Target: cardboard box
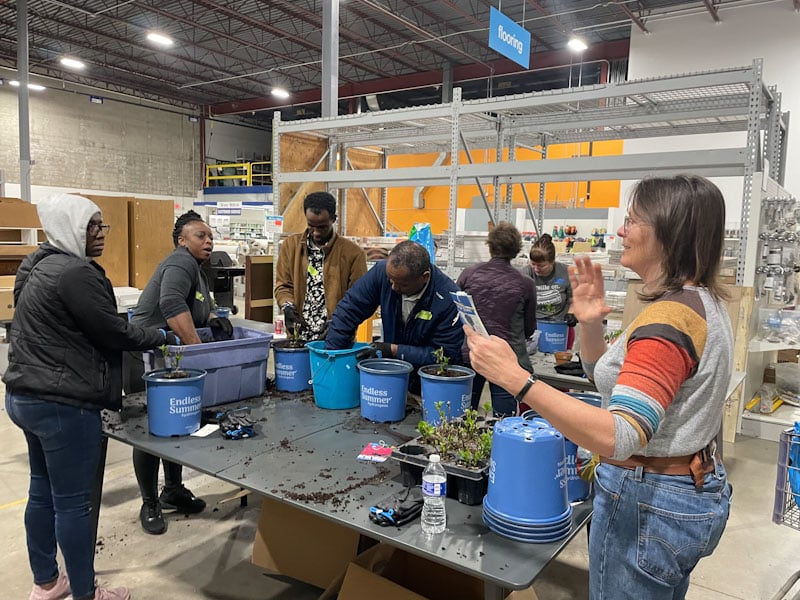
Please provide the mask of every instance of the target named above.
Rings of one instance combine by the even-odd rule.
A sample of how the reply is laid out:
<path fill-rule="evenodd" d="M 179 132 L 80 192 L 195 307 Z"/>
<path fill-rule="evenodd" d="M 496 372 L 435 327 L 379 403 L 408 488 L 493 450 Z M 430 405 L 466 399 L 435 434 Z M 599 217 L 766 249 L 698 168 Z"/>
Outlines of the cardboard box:
<path fill-rule="evenodd" d="M 356 531 L 275 500 L 264 498 L 258 528 L 253 545 L 252 563 L 267 570 L 288 576 L 321 588 L 326 588 L 344 573 L 349 563 L 357 557 L 360 534 Z"/>
<path fill-rule="evenodd" d="M 480 600 L 484 598 L 484 584 L 482 580 L 385 544 L 378 544 L 361 554 L 349 564 L 344 574 L 331 584 L 320 597 L 320 600 L 331 600 L 336 597 L 340 600 L 423 600 Z M 535 592 L 530 588 L 526 590 L 516 591 L 507 596 L 507 600 L 537 600 Z"/>

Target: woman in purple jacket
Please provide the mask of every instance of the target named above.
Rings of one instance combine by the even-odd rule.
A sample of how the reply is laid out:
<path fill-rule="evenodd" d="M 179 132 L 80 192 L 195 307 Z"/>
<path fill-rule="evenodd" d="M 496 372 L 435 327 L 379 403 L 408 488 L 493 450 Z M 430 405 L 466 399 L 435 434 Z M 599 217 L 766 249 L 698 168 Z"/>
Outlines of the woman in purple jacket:
<path fill-rule="evenodd" d="M 488 262 L 476 264 L 465 269 L 457 280 L 457 285 L 464 291 L 471 295 L 481 318 L 489 334 L 497 336 L 507 341 L 515 351 L 519 365 L 531 373 L 533 369 L 526 348 L 526 339 L 536 330 L 536 292 L 533 280 L 525 276 L 509 262 L 521 252 L 522 242 L 520 233 L 511 223 L 501 222 L 489 233 L 487 241 L 491 258 Z M 513 396 L 496 384 L 490 383 L 493 413 L 498 416 L 516 415 L 518 408 Z M 473 383 L 472 408 L 477 409 L 486 379 L 481 375 L 477 374 Z"/>

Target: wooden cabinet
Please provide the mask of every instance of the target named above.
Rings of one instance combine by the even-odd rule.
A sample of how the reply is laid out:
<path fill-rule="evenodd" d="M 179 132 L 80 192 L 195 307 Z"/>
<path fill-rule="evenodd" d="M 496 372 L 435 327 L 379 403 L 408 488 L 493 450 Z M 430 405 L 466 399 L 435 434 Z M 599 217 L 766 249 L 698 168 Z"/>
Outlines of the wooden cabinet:
<path fill-rule="evenodd" d="M 245 267 L 245 319 L 273 323 L 274 290 L 274 256 L 247 256 Z"/>

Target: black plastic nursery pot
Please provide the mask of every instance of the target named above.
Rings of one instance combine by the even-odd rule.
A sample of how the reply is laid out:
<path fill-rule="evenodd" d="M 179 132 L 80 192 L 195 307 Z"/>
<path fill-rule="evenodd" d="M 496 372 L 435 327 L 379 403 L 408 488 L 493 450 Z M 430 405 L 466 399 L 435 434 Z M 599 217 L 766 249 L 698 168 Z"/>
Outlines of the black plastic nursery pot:
<path fill-rule="evenodd" d="M 488 488 L 488 464 L 479 468 L 469 468 L 446 462 L 443 458 L 442 463 L 447 475 L 447 497 L 452 498 L 465 505 L 477 505 L 481 504 Z M 392 458 L 400 462 L 403 484 L 407 486 L 421 485 L 422 481 L 422 474 L 428 462 L 428 456 L 436 452 L 433 447 L 420 442 L 418 437 L 392 450 Z"/>

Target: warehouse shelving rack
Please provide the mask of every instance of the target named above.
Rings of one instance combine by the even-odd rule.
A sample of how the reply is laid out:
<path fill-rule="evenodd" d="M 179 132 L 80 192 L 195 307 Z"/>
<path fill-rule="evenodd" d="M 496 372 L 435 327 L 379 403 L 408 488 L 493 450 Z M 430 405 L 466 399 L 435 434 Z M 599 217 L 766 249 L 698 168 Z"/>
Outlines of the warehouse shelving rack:
<path fill-rule="evenodd" d="M 288 183 L 318 182 L 326 184 L 331 191 L 348 188 L 383 188 L 381 215 L 375 215 L 383 231 L 386 223 L 386 190 L 391 187 L 450 186 L 447 270 L 456 268 L 455 229 L 458 185 L 478 183 L 492 222 L 508 215 L 512 184 L 593 180 L 633 180 L 648 175 L 669 175 L 687 171 L 709 177 L 734 176 L 744 178 L 741 218 L 742 237 L 737 256 L 737 284 L 744 284 L 748 226 L 754 173 L 763 170 L 779 184 L 784 180 L 788 115 L 780 111 L 781 93 L 762 82 L 762 60 L 756 59 L 750 66 L 477 100 L 462 101 L 460 89 L 454 90 L 452 103 L 287 122 L 283 122 L 276 110 L 273 125 L 273 183 L 276 190 Z M 746 132 L 742 146 L 704 148 L 612 156 L 547 159 L 547 148 L 553 144 L 711 134 L 729 132 Z M 285 172 L 281 170 L 280 141 L 283 135 L 300 133 L 326 139 L 328 146 L 328 169 L 309 172 Z M 451 164 L 406 168 L 348 170 L 347 151 L 352 148 L 366 148 L 383 152 L 385 159 L 393 154 L 438 153 L 455 157 Z M 509 149 L 509 161 L 474 164 L 470 154 L 477 150 L 494 150 L 501 157 L 505 147 Z M 544 209 L 543 184 L 536 209 L 526 195 L 527 209 L 532 220 L 541 227 Z M 516 149 L 522 147 L 540 150 L 543 160 L 518 160 Z M 491 203 L 482 189 L 486 183 L 495 186 Z M 343 200 L 340 223 L 346 224 L 347 208 Z M 467 162 L 458 162 L 461 150 L 466 151 Z M 505 197 L 501 197 L 501 185 L 508 184 Z"/>

